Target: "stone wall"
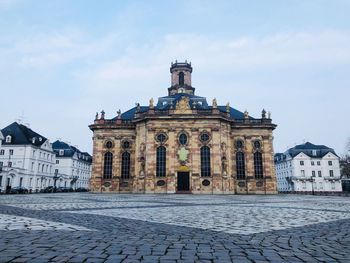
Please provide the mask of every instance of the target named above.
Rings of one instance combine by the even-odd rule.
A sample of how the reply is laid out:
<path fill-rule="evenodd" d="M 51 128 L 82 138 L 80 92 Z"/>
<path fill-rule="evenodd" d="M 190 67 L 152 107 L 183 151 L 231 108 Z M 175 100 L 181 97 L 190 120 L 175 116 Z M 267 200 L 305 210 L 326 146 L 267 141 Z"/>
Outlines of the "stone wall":
<path fill-rule="evenodd" d="M 267 128 L 241 127 L 232 126 L 231 123 L 218 119 L 204 119 L 192 118 L 182 119 L 176 118 L 156 119 L 138 122 L 133 129 L 120 127 L 94 130 L 93 145 L 93 175 L 91 181 L 91 191 L 97 192 L 159 193 L 177 193 L 177 172 L 186 169 L 190 174 L 190 190 L 194 194 L 276 194 L 276 180 L 273 156 L 273 142 L 272 129 Z M 163 178 L 156 178 L 156 150 L 159 144 L 154 138 L 161 132 L 165 133 L 168 138 L 164 145 L 167 150 L 167 176 Z M 200 149 L 203 144 L 199 139 L 200 134 L 205 131 L 212 137 L 208 144 L 211 150 L 211 178 L 201 178 Z M 238 138 L 243 140 L 246 165 L 246 180 L 236 180 L 235 150 L 235 142 Z M 131 155 L 131 178 L 127 180 L 120 178 L 121 170 L 121 144 L 124 139 L 132 142 L 129 151 Z M 259 180 L 254 178 L 253 142 L 257 140 L 261 141 L 264 166 L 264 178 Z M 113 142 L 114 146 L 110 151 L 114 154 L 113 169 L 113 179 L 103 179 L 103 157 L 107 150 L 104 144 L 109 140 Z M 178 137 L 181 132 L 185 132 L 188 136 L 188 144 L 185 148 L 190 152 L 186 163 L 180 163 L 177 153 L 180 148 Z M 211 185 L 203 186 L 203 180 L 208 180 Z M 165 185 L 156 185 L 159 180 L 165 181 Z"/>

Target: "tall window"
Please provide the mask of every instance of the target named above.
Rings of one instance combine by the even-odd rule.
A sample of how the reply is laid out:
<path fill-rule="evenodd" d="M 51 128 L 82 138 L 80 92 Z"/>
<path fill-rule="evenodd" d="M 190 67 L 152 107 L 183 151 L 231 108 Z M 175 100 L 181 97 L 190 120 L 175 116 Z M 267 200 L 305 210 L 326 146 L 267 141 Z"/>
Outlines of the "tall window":
<path fill-rule="evenodd" d="M 181 72 L 179 74 L 179 85 L 184 85 L 184 74 L 185 73 Z"/>
<path fill-rule="evenodd" d="M 210 152 L 210 148 L 207 146 L 203 146 L 201 149 L 201 176 L 204 177 L 210 177 L 211 175 L 211 163 Z"/>
<path fill-rule="evenodd" d="M 255 178 L 258 179 L 262 179 L 263 177 L 263 165 L 262 154 L 259 152 L 255 152 L 254 155 L 254 162 Z"/>
<path fill-rule="evenodd" d="M 103 175 L 104 179 L 111 179 L 112 177 L 113 158 L 113 154 L 109 152 L 106 152 L 104 156 L 104 173 Z"/>
<path fill-rule="evenodd" d="M 156 164 L 156 175 L 157 177 L 161 177 L 166 176 L 166 148 L 163 146 L 161 146 L 157 148 L 157 154 L 156 159 L 157 157 Z"/>
<path fill-rule="evenodd" d="M 244 153 L 242 152 L 237 152 L 236 157 L 236 165 L 237 179 L 245 179 L 245 160 Z"/>
<path fill-rule="evenodd" d="M 129 179 L 130 177 L 130 153 L 126 152 L 125 151 L 122 155 L 122 160 L 121 175 L 122 179 Z"/>

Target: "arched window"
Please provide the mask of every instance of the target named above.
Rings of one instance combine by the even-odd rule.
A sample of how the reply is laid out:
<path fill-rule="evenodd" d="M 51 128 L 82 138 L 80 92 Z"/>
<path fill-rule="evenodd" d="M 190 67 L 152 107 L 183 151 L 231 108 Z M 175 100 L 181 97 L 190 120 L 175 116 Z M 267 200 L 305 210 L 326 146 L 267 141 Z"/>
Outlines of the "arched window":
<path fill-rule="evenodd" d="M 124 179 L 129 179 L 130 177 L 130 153 L 126 152 L 125 151 L 122 155 L 121 172 L 121 178 Z"/>
<path fill-rule="evenodd" d="M 263 177 L 263 165 L 262 154 L 259 152 L 255 152 L 254 155 L 254 162 L 255 178 L 258 179 L 262 179 Z"/>
<path fill-rule="evenodd" d="M 185 73 L 181 72 L 179 74 L 179 85 L 184 85 L 184 74 Z"/>
<path fill-rule="evenodd" d="M 157 148 L 156 165 L 156 176 L 158 177 L 162 177 L 166 176 L 166 148 L 163 146 L 161 146 Z"/>
<path fill-rule="evenodd" d="M 240 180 L 244 180 L 245 178 L 245 157 L 243 152 L 237 152 L 236 155 L 236 167 L 237 179 Z"/>
<path fill-rule="evenodd" d="M 113 154 L 109 152 L 106 152 L 104 156 L 104 169 L 103 178 L 106 179 L 111 179 L 112 177 L 113 158 Z"/>
<path fill-rule="evenodd" d="M 201 176 L 204 177 L 210 177 L 211 175 L 211 162 L 210 153 L 210 149 L 208 146 L 205 146 L 201 147 Z"/>

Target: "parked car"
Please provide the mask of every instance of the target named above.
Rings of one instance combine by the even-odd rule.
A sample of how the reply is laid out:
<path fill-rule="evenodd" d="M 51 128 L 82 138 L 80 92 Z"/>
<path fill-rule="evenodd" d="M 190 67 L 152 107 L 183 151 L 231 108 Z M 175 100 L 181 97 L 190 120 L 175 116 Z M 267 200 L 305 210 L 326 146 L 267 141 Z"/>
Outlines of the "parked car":
<path fill-rule="evenodd" d="M 56 192 L 73 192 L 73 189 L 68 187 L 58 187 L 56 190 Z"/>
<path fill-rule="evenodd" d="M 53 186 L 49 186 L 45 188 L 41 191 L 44 193 L 50 193 L 54 192 L 54 187 Z"/>
<path fill-rule="evenodd" d="M 12 194 L 28 194 L 29 192 L 29 190 L 23 187 L 15 187 L 11 188 L 11 189 L 9 193 Z"/>
<path fill-rule="evenodd" d="M 80 187 L 81 188 L 78 188 L 74 191 L 79 192 L 88 192 L 88 189 Z"/>

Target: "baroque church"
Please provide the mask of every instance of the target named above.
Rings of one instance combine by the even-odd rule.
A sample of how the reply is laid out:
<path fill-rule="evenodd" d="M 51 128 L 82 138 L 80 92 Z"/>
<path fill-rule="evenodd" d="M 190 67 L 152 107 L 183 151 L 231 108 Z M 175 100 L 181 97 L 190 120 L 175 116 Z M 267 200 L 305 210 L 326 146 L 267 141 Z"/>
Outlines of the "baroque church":
<path fill-rule="evenodd" d="M 107 193 L 170 193 L 215 194 L 277 194 L 274 164 L 273 139 L 273 130 L 277 127 L 272 122 L 270 114 L 263 110 L 260 118 L 252 118 L 247 111 L 241 112 L 231 107 L 229 103 L 223 106 L 218 105 L 215 98 L 210 105 L 205 97 L 197 96 L 191 80 L 192 68 L 191 63 L 176 62 L 171 64 L 171 86 L 168 90 L 168 96 L 160 97 L 156 104 L 152 98 L 147 106 L 138 105 L 122 114 L 119 110 L 117 116 L 112 119 L 106 119 L 104 111 L 96 115 L 94 123 L 88 127 L 93 131 L 93 168 L 91 182 L 91 191 Z"/>

